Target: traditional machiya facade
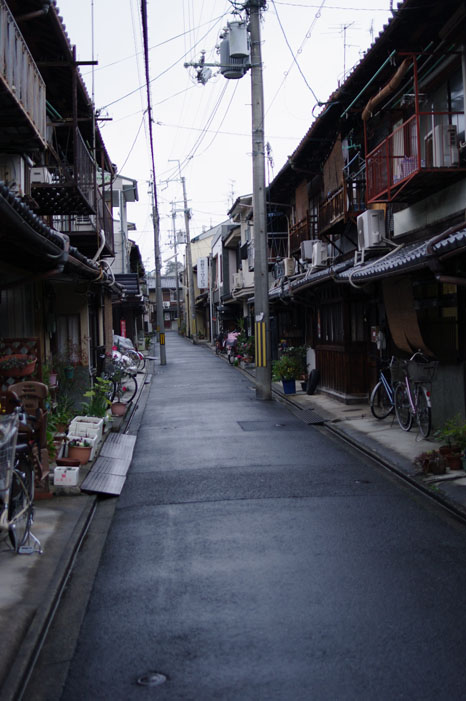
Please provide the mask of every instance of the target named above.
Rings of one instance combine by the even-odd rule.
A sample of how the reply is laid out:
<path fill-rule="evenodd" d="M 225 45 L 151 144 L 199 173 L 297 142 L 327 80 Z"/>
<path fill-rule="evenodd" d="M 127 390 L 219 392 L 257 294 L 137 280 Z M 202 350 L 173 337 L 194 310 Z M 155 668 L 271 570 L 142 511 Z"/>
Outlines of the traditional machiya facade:
<path fill-rule="evenodd" d="M 466 169 L 464 98 L 466 79 L 464 37 L 466 18 L 464 3 L 454 0 L 422 7 L 415 1 L 407 0 L 399 5 L 388 25 L 343 84 L 330 98 L 294 153 L 268 188 L 269 211 L 280 210 L 289 218 L 289 253 L 270 290 L 271 314 L 277 325 L 277 335 L 294 344 L 307 344 L 309 365 L 320 370 L 320 390 L 349 403 L 367 397 L 376 377 L 378 361 L 393 355 L 406 359 L 418 349 L 440 362 L 433 384 L 433 420 L 436 425 L 458 412 L 465 414 L 465 333 L 464 302 L 466 254 L 466 223 L 465 219 Z"/>
<path fill-rule="evenodd" d="M 3 29 L 0 67 L 2 128 L 0 132 L 0 237 L 2 241 L 0 259 L 0 334 L 3 353 L 30 351 L 38 358 L 34 378 L 41 379 L 44 369 L 65 356 L 71 363 L 81 366 L 88 382 L 90 370 L 97 368 L 103 347 L 111 347 L 112 315 L 112 294 L 122 294 L 102 257 L 113 256 L 112 181 L 114 170 L 95 122 L 93 106 L 80 75 L 74 48 L 70 44 L 56 6 L 50 2 L 42 13 L 34 11 L 31 3 L 0 0 L 0 25 Z M 11 378 L 3 376 L 1 380 L 4 388 L 11 384 Z"/>

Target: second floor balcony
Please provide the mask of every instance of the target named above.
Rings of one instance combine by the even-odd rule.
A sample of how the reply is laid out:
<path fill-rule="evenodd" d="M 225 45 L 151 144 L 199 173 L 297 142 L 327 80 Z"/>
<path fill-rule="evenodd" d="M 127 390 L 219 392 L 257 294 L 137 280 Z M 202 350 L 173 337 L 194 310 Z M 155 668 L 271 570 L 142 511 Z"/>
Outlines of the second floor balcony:
<path fill-rule="evenodd" d="M 437 191 L 466 176 L 466 168 L 461 166 L 458 135 L 464 116 L 464 112 L 418 112 L 398 126 L 366 156 L 367 203 L 399 201 L 408 203 L 425 198 L 431 193 Z"/>
<path fill-rule="evenodd" d="M 290 227 L 289 239 L 290 241 L 290 254 L 292 255 L 300 251 L 301 242 L 308 240 L 314 240 L 318 238 L 318 224 L 319 224 L 317 215 L 311 215 L 307 214 L 306 217 L 297 222 L 296 224 Z M 283 257 L 287 257 L 286 253 Z"/>
<path fill-rule="evenodd" d="M 46 87 L 41 75 L 10 11 L 5 0 L 0 0 L 0 150 L 18 150 L 27 151 L 46 147 Z"/>
<path fill-rule="evenodd" d="M 319 205 L 319 215 L 318 232 L 321 233 L 325 232 L 341 222 L 347 222 L 350 215 L 354 217 L 361 213 L 366 209 L 365 198 L 365 178 L 345 180 L 339 189 L 330 194 L 328 198 Z M 316 236 L 309 238 L 318 238 Z"/>
<path fill-rule="evenodd" d="M 64 147 L 59 150 L 61 156 L 58 161 L 50 152 L 46 168 L 42 169 L 43 177 L 31 182 L 31 194 L 38 206 L 38 213 L 42 215 L 74 215 L 83 216 L 96 213 L 96 197 L 95 190 L 96 174 L 95 163 L 78 129 L 60 127 L 60 133 L 61 139 L 67 138 L 67 143 L 71 145 L 66 151 Z"/>
<path fill-rule="evenodd" d="M 114 243 L 113 220 L 112 214 L 99 189 L 97 191 L 97 214 L 54 216 L 54 225 L 56 229 L 70 236 L 71 244 L 75 246 L 85 255 L 92 258 L 96 253 L 100 245 L 100 232 L 103 231 L 105 235 L 105 245 L 102 251 L 101 255 L 106 256 L 114 254 Z"/>

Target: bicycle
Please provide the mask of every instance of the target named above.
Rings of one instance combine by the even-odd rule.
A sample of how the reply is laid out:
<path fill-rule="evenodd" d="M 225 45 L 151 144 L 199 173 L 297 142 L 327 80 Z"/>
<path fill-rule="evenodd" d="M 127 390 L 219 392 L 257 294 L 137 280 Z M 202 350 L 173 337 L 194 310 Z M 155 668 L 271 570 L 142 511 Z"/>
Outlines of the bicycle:
<path fill-rule="evenodd" d="M 4 414 L 0 416 L 0 538 L 9 538 L 13 550 L 18 554 L 30 554 L 34 552 L 42 553 L 40 542 L 31 532 L 33 519 L 34 481 L 34 461 L 30 445 L 26 442 L 18 443 L 21 414 L 17 410 L 10 414 Z"/>
<path fill-rule="evenodd" d="M 128 349 L 124 351 L 124 355 L 129 358 L 131 362 L 131 366 L 135 368 L 138 373 L 140 373 L 144 370 L 146 362 L 146 358 L 143 353 L 136 350 Z"/>
<path fill-rule="evenodd" d="M 133 400 L 136 395 L 138 387 L 136 376 L 137 371 L 135 367 L 129 364 L 124 361 L 124 356 L 114 350 L 111 356 L 105 358 L 104 365 L 104 370 L 102 374 L 103 379 L 109 380 L 110 382 L 107 398 L 112 402 L 116 399 L 120 402 L 129 404 Z"/>
<path fill-rule="evenodd" d="M 382 361 L 379 371 L 379 378 L 370 395 L 370 408 L 374 417 L 380 420 L 385 418 L 394 411 L 394 389 L 389 378 L 391 365 L 396 361 L 393 356 L 390 363 Z"/>
<path fill-rule="evenodd" d="M 401 372 L 401 380 L 396 383 L 394 394 L 395 411 L 399 425 L 405 431 L 409 431 L 412 427 L 415 418 L 420 433 L 425 439 L 429 435 L 431 428 L 431 392 L 425 385 L 431 383 L 438 365 L 438 361 L 432 361 L 420 351 L 416 351 L 409 360 L 398 361 L 398 368 Z"/>

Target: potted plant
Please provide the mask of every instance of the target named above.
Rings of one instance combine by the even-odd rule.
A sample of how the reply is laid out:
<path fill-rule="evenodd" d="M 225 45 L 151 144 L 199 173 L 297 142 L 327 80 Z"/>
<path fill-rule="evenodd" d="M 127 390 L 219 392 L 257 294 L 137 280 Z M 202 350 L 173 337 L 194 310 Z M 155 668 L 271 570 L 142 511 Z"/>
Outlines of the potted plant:
<path fill-rule="evenodd" d="M 111 391 L 112 385 L 111 381 L 100 377 L 96 377 L 92 388 L 84 393 L 84 397 L 88 398 L 89 402 L 83 402 L 82 406 L 83 410 L 83 415 L 88 416 L 92 416 L 100 418 L 104 418 L 106 416 L 108 408 L 111 406 L 111 402 L 108 397 Z"/>
<path fill-rule="evenodd" d="M 425 474 L 444 474 L 446 471 L 446 460 L 439 450 L 431 450 L 420 453 L 413 461 L 413 465 Z"/>
<path fill-rule="evenodd" d="M 92 445 L 90 441 L 83 438 L 74 438 L 68 442 L 68 458 L 75 459 L 79 460 L 80 464 L 82 465 L 86 464 L 89 460 L 91 455 Z"/>
<path fill-rule="evenodd" d="M 440 445 L 440 452 L 443 453 L 448 466 L 452 469 L 462 469 L 462 459 L 466 446 L 466 422 L 460 413 L 449 419 L 434 433 L 434 437 L 444 445 Z"/>
<path fill-rule="evenodd" d="M 30 375 L 34 372 L 37 360 L 36 356 L 24 354 L 12 354 L 0 357 L 0 375 L 7 377 L 24 377 Z"/>
<path fill-rule="evenodd" d="M 296 391 L 296 380 L 300 374 L 300 365 L 295 356 L 284 353 L 280 358 L 272 363 L 272 379 L 275 381 L 282 381 L 283 389 L 285 394 L 294 394 Z"/>

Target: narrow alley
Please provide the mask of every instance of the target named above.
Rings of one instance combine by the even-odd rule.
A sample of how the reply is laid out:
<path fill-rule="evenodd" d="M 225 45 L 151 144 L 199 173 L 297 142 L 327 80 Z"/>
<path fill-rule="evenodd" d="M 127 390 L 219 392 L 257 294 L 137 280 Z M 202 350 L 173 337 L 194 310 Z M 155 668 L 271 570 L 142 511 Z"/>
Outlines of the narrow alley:
<path fill-rule="evenodd" d="M 463 664 L 466 648 L 461 621 L 466 604 L 464 527 L 427 500 L 317 427 L 304 425 L 278 402 L 257 402 L 251 380 L 203 346 L 192 345 L 175 333 L 167 335 L 167 366 L 157 368 L 139 430 L 133 462 L 109 532 L 74 657 L 61 662 L 70 666 L 62 701 L 89 699 L 142 699 L 209 699 L 460 699 L 463 694 Z M 137 681 L 161 685 L 145 691 Z M 28 699 L 41 698 L 30 691 Z"/>

